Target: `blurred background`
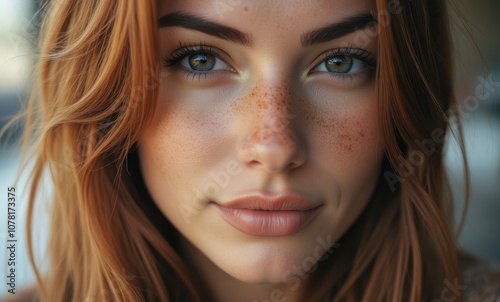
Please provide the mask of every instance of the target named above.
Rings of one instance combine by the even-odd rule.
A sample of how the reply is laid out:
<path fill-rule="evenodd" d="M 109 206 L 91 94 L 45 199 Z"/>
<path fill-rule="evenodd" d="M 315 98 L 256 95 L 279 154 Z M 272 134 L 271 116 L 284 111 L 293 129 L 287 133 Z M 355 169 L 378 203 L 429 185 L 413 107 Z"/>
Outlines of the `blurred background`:
<path fill-rule="evenodd" d="M 500 261 L 500 36 L 498 32 L 500 25 L 500 1 L 492 0 L 460 0 L 454 2 L 461 15 L 465 18 L 468 29 L 464 27 L 463 22 L 454 14 L 452 24 L 456 53 L 456 93 L 457 99 L 462 105 L 462 115 L 467 156 L 471 174 L 471 191 L 470 202 L 464 227 L 459 240 L 464 249 L 485 257 Z M 447 163 L 454 192 L 457 198 L 457 212 L 461 212 L 464 206 L 464 184 L 461 175 L 463 170 L 458 153 L 458 145 L 451 141 L 448 145 Z"/>
<path fill-rule="evenodd" d="M 467 27 L 459 18 L 453 17 L 452 28 L 456 45 L 456 91 L 458 100 L 461 104 L 466 147 L 471 174 L 471 197 L 464 228 L 458 240 L 463 248 L 483 257 L 500 261 L 500 77 L 500 39 L 498 33 L 500 26 L 500 0 L 461 0 L 455 2 L 458 9 L 466 20 Z M 21 109 L 31 78 L 35 51 L 34 47 L 39 19 L 33 16 L 37 9 L 38 1 L 28 0 L 0 0 L 0 128 Z M 16 174 L 19 169 L 19 146 L 8 142 L 5 135 L 0 142 L 0 281 L 0 296 L 6 293 L 7 254 L 4 246 L 7 242 L 7 209 L 6 202 L 7 188 L 14 185 Z M 27 175 L 22 175 L 17 185 L 16 234 L 17 240 L 16 282 L 18 288 L 27 282 L 34 280 L 25 250 L 26 244 L 24 223 L 25 219 L 27 190 L 23 186 Z M 464 207 L 464 195 L 463 168 L 458 151 L 458 145 L 450 140 L 447 144 L 447 154 L 446 161 L 457 202 L 456 208 L 458 220 Z M 36 255 L 37 259 L 43 259 L 42 252 L 47 235 L 43 208 L 38 208 L 35 213 L 40 220 L 36 222 L 35 235 Z M 19 132 L 19 126 L 9 133 L 11 138 L 15 139 Z M 50 183 L 46 190 L 50 193 Z M 452 16 L 457 14 L 452 10 Z"/>

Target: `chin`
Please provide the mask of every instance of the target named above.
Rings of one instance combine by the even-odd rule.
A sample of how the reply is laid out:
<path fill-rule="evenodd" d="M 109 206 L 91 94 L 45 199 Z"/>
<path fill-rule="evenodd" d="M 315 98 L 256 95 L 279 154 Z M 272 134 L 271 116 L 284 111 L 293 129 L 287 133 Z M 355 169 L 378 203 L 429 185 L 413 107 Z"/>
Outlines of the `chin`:
<path fill-rule="evenodd" d="M 234 249 L 227 253 L 214 255 L 211 260 L 217 267 L 230 276 L 242 282 L 253 284 L 284 284 L 296 282 L 295 280 L 306 279 L 311 272 L 316 270 L 317 266 L 324 259 L 322 254 L 314 257 L 314 249 L 304 248 L 314 246 L 306 244 L 300 245 L 303 247 L 296 246 L 292 247 L 286 244 L 282 245 L 273 244 L 261 246 L 247 247 L 239 249 Z"/>
<path fill-rule="evenodd" d="M 294 269 L 300 267 L 299 261 L 295 262 L 283 263 L 285 265 L 262 266 L 258 267 L 249 265 L 245 268 L 238 267 L 237 269 L 232 268 L 222 269 L 230 276 L 242 282 L 250 284 L 257 284 L 280 285 L 290 283 L 300 277 L 300 275 L 294 272 Z M 308 274 L 307 272 L 303 272 L 302 275 Z"/>

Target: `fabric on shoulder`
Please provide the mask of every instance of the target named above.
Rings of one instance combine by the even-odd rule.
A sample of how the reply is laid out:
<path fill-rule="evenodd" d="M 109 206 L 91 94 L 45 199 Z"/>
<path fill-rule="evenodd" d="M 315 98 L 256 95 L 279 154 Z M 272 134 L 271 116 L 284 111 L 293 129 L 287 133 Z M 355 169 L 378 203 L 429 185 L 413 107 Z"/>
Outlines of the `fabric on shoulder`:
<path fill-rule="evenodd" d="M 462 284 L 458 287 L 462 293 L 462 298 L 464 302 L 500 302 L 500 263 L 478 257 L 469 253 L 461 252 L 459 255 L 459 263 L 461 270 Z"/>

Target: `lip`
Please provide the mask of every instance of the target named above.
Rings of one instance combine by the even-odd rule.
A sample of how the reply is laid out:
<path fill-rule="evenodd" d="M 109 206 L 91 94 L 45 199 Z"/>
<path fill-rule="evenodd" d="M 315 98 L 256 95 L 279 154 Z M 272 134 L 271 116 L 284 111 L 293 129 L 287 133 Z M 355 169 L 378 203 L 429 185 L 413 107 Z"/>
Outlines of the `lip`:
<path fill-rule="evenodd" d="M 287 236 L 298 232 L 306 227 L 312 222 L 319 212 L 321 205 L 308 201 L 297 194 L 285 193 L 274 195 L 270 195 L 259 193 L 244 196 L 228 202 L 220 203 L 211 203 L 219 213 L 227 222 L 240 231 L 253 236 Z"/>

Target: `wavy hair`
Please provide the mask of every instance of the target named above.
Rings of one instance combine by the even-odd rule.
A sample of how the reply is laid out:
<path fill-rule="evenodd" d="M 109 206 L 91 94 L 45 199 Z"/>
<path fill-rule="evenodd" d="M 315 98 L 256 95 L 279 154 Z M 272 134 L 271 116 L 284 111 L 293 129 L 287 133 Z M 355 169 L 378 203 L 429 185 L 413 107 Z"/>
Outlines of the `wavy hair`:
<path fill-rule="evenodd" d="M 144 187 L 138 166 L 135 146 L 153 115 L 156 101 L 156 88 L 160 84 L 157 37 L 158 33 L 156 0 L 106 1 L 89 0 L 83 1 L 53 0 L 45 7 L 40 39 L 36 81 L 25 114 L 24 146 L 33 151 L 28 158 L 34 161 L 31 176 L 27 227 L 29 257 L 34 268 L 41 301 L 200 301 L 208 295 L 196 276 L 175 250 L 176 232 L 154 206 Z M 332 301 L 421 301 L 439 297 L 444 280 L 460 278 L 453 225 L 453 202 L 443 163 L 443 139 L 428 141 L 439 131 L 441 139 L 450 134 L 450 121 L 453 116 L 452 67 L 451 41 L 445 0 L 398 1 L 376 0 L 379 65 L 376 70 L 377 100 L 386 153 L 377 188 L 370 203 L 355 223 L 340 240 L 343 246 L 335 251 L 336 255 L 321 264 L 311 283 L 314 295 L 322 297 L 333 291 Z M 55 187 L 50 202 L 50 235 L 47 249 L 51 267 L 43 275 L 34 260 L 32 242 L 32 223 L 35 201 L 46 170 Z M 400 12 L 387 15 L 395 3 L 402 5 Z M 463 149 L 460 130 L 456 135 Z M 426 152 L 423 156 L 422 142 L 426 143 Z M 334 268 L 341 274 L 329 274 Z"/>

